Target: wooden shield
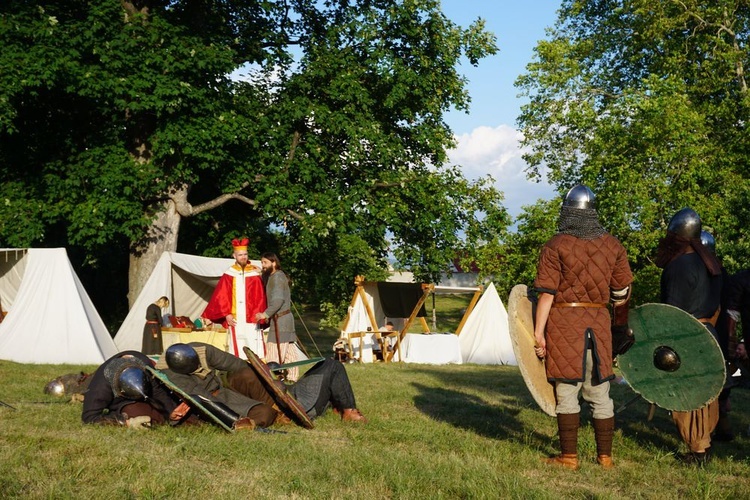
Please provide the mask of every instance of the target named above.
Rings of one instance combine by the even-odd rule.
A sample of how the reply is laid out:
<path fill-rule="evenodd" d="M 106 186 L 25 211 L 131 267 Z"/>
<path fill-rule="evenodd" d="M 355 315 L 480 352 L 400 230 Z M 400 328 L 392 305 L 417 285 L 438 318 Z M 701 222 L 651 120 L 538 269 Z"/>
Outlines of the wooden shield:
<path fill-rule="evenodd" d="M 527 285 L 519 284 L 512 289 L 508 301 L 508 311 L 509 331 L 515 356 L 520 370 L 527 387 L 532 396 L 541 409 L 550 416 L 555 416 L 556 401 L 554 389 L 554 385 L 547 380 L 545 362 L 537 357 L 534 350 L 535 345 L 534 332 L 534 323 L 532 315 L 532 304 L 528 297 Z"/>
<path fill-rule="evenodd" d="M 145 369 L 150 373 L 158 380 L 168 388 L 180 396 L 189 406 L 197 411 L 202 415 L 220 427 L 229 432 L 234 432 L 234 429 L 226 424 L 214 414 L 196 398 L 186 392 L 171 381 L 169 379 L 165 373 L 146 365 Z"/>
<path fill-rule="evenodd" d="M 249 348 L 246 345 L 243 349 L 247 357 L 247 361 L 256 373 L 264 385 L 266 389 L 271 395 L 278 406 L 292 413 L 298 424 L 308 429 L 312 429 L 314 425 L 302 406 L 289 394 L 279 387 L 280 381 L 278 381 L 267 365 L 259 359 L 255 353 Z"/>
<path fill-rule="evenodd" d="M 635 334 L 635 344 L 624 354 L 618 356 L 618 365 L 624 377 L 634 391 L 648 401 L 668 410 L 677 411 L 691 411 L 701 408 L 717 398 L 724 385 L 726 373 L 724 359 L 719 345 L 709 330 L 690 314 L 674 306 L 653 303 L 643 305 L 629 311 L 628 322 Z M 659 367 L 656 357 L 657 351 L 665 347 L 676 353 L 680 365 L 672 371 Z"/>

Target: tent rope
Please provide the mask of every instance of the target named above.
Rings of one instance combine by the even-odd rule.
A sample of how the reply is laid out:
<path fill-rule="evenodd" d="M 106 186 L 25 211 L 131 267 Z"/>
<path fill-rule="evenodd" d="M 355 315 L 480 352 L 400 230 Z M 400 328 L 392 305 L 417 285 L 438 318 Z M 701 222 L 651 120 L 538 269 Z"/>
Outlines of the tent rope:
<path fill-rule="evenodd" d="M 319 356 L 323 356 L 319 348 L 314 340 L 301 315 L 294 302 L 290 302 L 292 307 L 293 307 L 296 314 L 304 328 L 307 334 L 314 346 Z M 310 358 L 309 354 L 302 343 L 298 342 L 301 349 L 308 358 Z"/>

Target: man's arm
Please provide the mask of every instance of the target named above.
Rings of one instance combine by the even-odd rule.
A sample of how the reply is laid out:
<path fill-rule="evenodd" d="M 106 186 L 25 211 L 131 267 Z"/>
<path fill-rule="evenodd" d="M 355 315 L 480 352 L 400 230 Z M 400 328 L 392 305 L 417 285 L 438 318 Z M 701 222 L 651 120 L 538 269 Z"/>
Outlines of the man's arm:
<path fill-rule="evenodd" d="M 545 335 L 546 325 L 554 299 L 554 295 L 545 292 L 539 293 L 536 311 L 534 334 L 536 343 L 535 352 L 538 357 L 543 358 L 546 356 L 546 340 Z"/>
<path fill-rule="evenodd" d="M 94 375 L 85 394 L 84 398 L 82 414 L 82 421 L 87 424 L 102 423 L 121 423 L 114 412 L 104 413 L 108 410 L 114 399 L 114 395 L 111 386 L 107 383 L 102 371 L 98 370 Z"/>
<path fill-rule="evenodd" d="M 213 322 L 219 323 L 223 323 L 227 317 L 232 315 L 232 296 L 233 278 L 227 274 L 223 274 L 220 278 L 214 291 L 202 315 Z"/>

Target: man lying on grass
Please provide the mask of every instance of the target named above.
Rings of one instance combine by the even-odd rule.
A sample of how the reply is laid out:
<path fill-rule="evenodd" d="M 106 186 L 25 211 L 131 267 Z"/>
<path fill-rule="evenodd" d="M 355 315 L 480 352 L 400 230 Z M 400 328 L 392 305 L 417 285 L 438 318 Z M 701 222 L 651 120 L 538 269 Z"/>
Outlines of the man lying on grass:
<path fill-rule="evenodd" d="M 256 373 L 246 361 L 208 344 L 195 342 L 188 344 L 174 344 L 168 348 L 163 359 L 157 364 L 174 384 L 187 393 L 223 404 L 241 417 L 234 428 L 266 427 L 276 423 L 287 423 L 291 420 L 280 410 L 273 395 L 268 392 Z M 323 414 L 331 404 L 344 421 L 367 422 L 365 418 L 357 408 L 352 388 L 343 365 L 332 359 L 326 359 L 317 363 L 297 382 L 284 388 L 301 406 L 309 418 L 313 419 Z M 222 380 L 221 371 L 226 374 L 226 386 Z"/>

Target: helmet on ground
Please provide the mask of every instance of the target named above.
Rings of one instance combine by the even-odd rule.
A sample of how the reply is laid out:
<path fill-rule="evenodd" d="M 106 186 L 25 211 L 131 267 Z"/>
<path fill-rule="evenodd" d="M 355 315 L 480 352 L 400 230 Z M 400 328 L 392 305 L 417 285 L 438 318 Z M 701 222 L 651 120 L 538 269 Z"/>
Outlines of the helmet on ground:
<path fill-rule="evenodd" d="M 667 230 L 679 236 L 691 239 L 700 238 L 702 225 L 700 217 L 692 208 L 683 208 L 674 215 L 670 221 Z"/>
<path fill-rule="evenodd" d="M 586 185 L 577 185 L 570 189 L 563 200 L 563 206 L 565 206 L 580 209 L 596 209 L 596 202 L 594 193 Z"/>
<path fill-rule="evenodd" d="M 46 384 L 44 389 L 44 393 L 50 395 L 54 396 L 61 397 L 65 395 L 65 387 L 61 380 L 55 379 Z"/>
<path fill-rule="evenodd" d="M 186 344 L 179 343 L 171 345 L 165 352 L 166 363 L 172 371 L 183 374 L 190 374 L 197 370 L 200 366 L 200 359 L 195 349 L 191 346 Z"/>
<path fill-rule="evenodd" d="M 716 245 L 715 238 L 708 231 L 702 230 L 700 234 L 701 243 L 713 254 L 716 255 Z"/>
<path fill-rule="evenodd" d="M 131 365 L 126 367 L 116 375 L 113 390 L 115 395 L 129 399 L 139 401 L 143 401 L 148 399 L 150 395 L 150 390 L 151 386 L 146 372 L 140 367 Z"/>

